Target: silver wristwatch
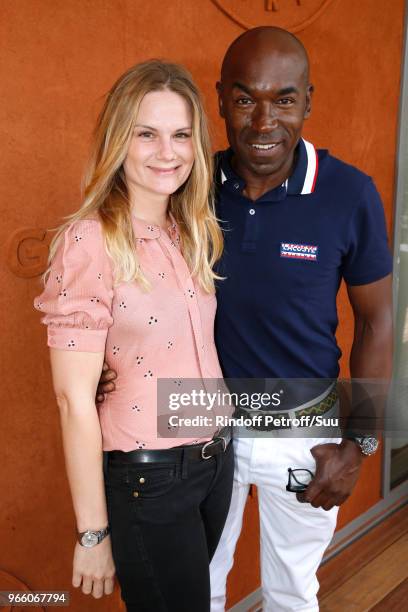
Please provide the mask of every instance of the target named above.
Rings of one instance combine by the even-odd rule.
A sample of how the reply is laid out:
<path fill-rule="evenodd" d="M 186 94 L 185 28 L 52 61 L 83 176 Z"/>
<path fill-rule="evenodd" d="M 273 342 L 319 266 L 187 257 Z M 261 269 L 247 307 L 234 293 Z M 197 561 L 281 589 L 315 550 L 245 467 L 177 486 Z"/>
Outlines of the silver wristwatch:
<path fill-rule="evenodd" d="M 372 436 L 356 436 L 351 438 L 359 447 L 363 455 L 368 456 L 373 455 L 377 450 L 379 446 L 379 441 L 376 437 Z"/>
<path fill-rule="evenodd" d="M 105 528 L 100 530 L 95 531 L 91 530 L 87 530 L 83 532 L 78 533 L 78 540 L 81 545 L 85 547 L 90 548 L 95 546 L 101 542 L 109 533 L 109 525 Z"/>

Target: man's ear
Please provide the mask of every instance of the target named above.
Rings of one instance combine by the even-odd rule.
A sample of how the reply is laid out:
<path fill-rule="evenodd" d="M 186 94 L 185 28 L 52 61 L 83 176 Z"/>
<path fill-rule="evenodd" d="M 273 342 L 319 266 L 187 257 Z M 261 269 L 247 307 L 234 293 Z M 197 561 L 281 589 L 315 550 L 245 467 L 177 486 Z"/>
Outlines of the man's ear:
<path fill-rule="evenodd" d="M 216 82 L 216 88 L 218 96 L 218 103 L 219 115 L 223 118 L 225 118 L 224 114 L 223 103 L 223 86 L 221 81 Z"/>
<path fill-rule="evenodd" d="M 314 91 L 314 85 L 310 83 L 307 87 L 306 96 L 306 104 L 304 116 L 304 119 L 306 119 L 310 116 L 312 108 L 312 98 Z"/>

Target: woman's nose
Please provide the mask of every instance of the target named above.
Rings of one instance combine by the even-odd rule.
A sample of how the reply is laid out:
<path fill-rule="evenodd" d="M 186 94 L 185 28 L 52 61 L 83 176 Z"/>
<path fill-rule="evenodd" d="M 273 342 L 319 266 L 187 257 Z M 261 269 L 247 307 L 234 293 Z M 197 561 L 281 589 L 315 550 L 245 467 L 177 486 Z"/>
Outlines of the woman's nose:
<path fill-rule="evenodd" d="M 157 153 L 157 158 L 162 159 L 166 161 L 174 160 L 176 156 L 174 151 L 173 144 L 171 137 L 162 137 L 159 142 L 159 147 Z"/>

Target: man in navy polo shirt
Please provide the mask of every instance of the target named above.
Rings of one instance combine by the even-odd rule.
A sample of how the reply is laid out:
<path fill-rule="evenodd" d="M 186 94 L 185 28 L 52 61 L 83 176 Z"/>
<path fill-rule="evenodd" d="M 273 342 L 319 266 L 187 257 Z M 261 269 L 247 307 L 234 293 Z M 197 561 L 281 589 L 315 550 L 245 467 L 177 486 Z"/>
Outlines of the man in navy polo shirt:
<path fill-rule="evenodd" d="M 381 201 L 370 177 L 331 156 L 327 151 L 318 151 L 301 137 L 303 122 L 310 115 L 313 87 L 309 81 L 309 66 L 306 52 L 299 40 L 283 29 L 264 27 L 248 31 L 233 42 L 225 55 L 218 88 L 220 114 L 225 120 L 230 149 L 218 155 L 218 216 L 224 224 L 225 251 L 217 270 L 226 279 L 218 283 L 217 295 L 216 342 L 225 378 L 269 379 L 310 378 L 326 381 L 327 392 L 311 398 L 300 384 L 299 407 L 325 412 L 332 390 L 326 380 L 338 377 L 340 352 L 335 337 L 337 323 L 336 294 L 344 277 L 355 318 L 355 331 L 350 363 L 353 378 L 385 378 L 390 374 L 392 345 L 391 262 Z M 230 511 L 219 547 L 211 564 L 212 612 L 224 611 L 226 580 L 232 562 L 250 484 L 257 484 L 260 509 L 262 585 L 265 611 L 318 610 L 316 571 L 335 528 L 338 506 L 349 496 L 357 479 L 362 458 L 376 449 L 375 438 L 347 439 L 284 437 L 278 429 L 270 435 L 234 439 L 236 463 L 234 490 Z M 297 495 L 285 489 L 289 467 L 310 469 L 315 475 L 306 492 Z"/>

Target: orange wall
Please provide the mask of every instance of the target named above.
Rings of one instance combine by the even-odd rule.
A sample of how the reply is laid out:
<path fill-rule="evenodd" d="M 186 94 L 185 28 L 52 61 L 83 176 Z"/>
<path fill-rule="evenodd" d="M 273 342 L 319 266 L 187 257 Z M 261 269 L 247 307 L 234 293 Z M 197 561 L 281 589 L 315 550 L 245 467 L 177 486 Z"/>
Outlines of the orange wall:
<path fill-rule="evenodd" d="M 102 97 L 117 76 L 133 63 L 149 57 L 164 57 L 184 63 L 191 69 L 204 93 L 213 127 L 215 147 L 225 145 L 223 126 L 217 114 L 214 86 L 225 47 L 244 30 L 210 0 L 172 0 L 166 2 L 129 0 L 2 0 L 0 7 L 0 79 L 3 94 L 0 115 L 2 142 L 0 198 L 2 208 L 1 241 L 2 319 L 3 399 L 0 442 L 4 457 L 0 471 L 0 569 L 35 589 L 70 588 L 73 518 L 64 468 L 57 412 L 51 390 L 45 335 L 31 302 L 38 291 L 38 276 L 46 251 L 41 237 L 33 230 L 55 226 L 62 216 L 79 205 L 81 174 L 87 154 L 90 135 Z M 388 224 L 392 224 L 395 153 L 404 1 L 373 0 L 280 0 L 273 3 L 251 0 L 251 14 L 256 23 L 285 23 L 285 19 L 296 21 L 301 12 L 324 10 L 298 34 L 310 52 L 313 78 L 316 89 L 313 114 L 304 132 L 309 139 L 374 176 L 384 200 Z M 254 589 L 257 582 L 255 555 L 257 547 L 256 507 L 252 500 L 247 515 L 247 526 L 231 587 L 232 602 Z M 342 524 L 375 502 L 380 496 L 379 458 L 365 465 L 370 487 L 361 486 L 354 499 L 342 511 Z M 72 610 L 118 610 L 118 593 L 99 603 L 73 592 Z M 347 357 L 352 335 L 352 318 L 342 293 L 340 308 L 343 319 L 339 339 Z M 227 0 L 220 4 L 239 13 L 249 0 Z"/>

